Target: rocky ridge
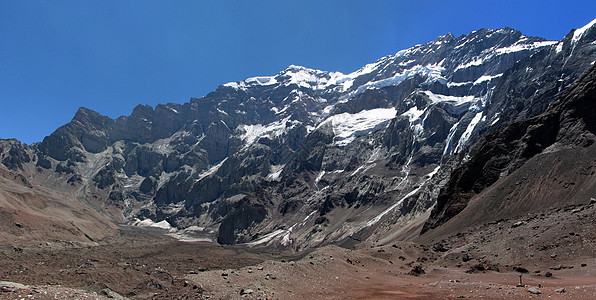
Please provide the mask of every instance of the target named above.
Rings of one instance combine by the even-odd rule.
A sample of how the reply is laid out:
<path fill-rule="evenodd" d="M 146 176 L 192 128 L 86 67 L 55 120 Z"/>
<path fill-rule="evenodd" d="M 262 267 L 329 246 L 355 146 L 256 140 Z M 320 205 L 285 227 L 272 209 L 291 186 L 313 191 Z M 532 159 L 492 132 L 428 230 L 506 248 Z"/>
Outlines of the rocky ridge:
<path fill-rule="evenodd" d="M 158 224 L 174 233 L 187 234 L 226 243 L 245 243 L 250 246 L 287 247 L 297 250 L 332 242 L 347 244 L 382 237 L 423 217 L 434 204 L 441 185 L 447 181 L 452 169 L 477 147 L 467 148 L 484 134 L 521 118 L 531 117 L 543 113 L 562 91 L 592 65 L 595 55 L 595 30 L 593 21 L 585 27 L 571 31 L 562 41 L 556 42 L 525 36 L 513 29 L 483 29 L 458 37 L 449 34 L 388 56 L 349 74 L 291 66 L 274 76 L 263 76 L 225 84 L 206 96 L 181 104 L 136 107 L 130 116 L 111 119 L 82 107 L 71 121 L 37 144 L 24 145 L 15 141 L 0 141 L 2 164 L 13 171 L 22 173 L 32 184 L 68 192 L 116 222 L 130 224 Z"/>

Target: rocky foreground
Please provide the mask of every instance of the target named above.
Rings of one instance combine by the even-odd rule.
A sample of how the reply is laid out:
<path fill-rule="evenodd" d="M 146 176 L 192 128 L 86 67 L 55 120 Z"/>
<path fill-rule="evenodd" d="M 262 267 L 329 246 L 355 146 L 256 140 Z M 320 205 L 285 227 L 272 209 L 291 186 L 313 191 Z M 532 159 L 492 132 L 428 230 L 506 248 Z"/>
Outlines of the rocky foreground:
<path fill-rule="evenodd" d="M 586 205 L 576 205 L 529 214 L 521 218 L 483 224 L 436 241 L 429 235 L 424 235 L 414 242 L 398 242 L 383 245 L 363 244 L 351 249 L 334 246 L 326 246 L 301 255 L 258 253 L 246 246 L 224 246 L 201 242 L 181 242 L 156 230 L 124 228 L 118 236 L 93 244 L 74 243 L 2 246 L 0 299 L 26 298 L 39 299 L 103 299 L 109 298 L 154 299 L 339 299 L 379 299 L 414 298 L 435 299 L 476 298 L 501 299 L 543 297 L 554 299 L 591 299 L 596 292 L 596 216 L 596 201 Z"/>

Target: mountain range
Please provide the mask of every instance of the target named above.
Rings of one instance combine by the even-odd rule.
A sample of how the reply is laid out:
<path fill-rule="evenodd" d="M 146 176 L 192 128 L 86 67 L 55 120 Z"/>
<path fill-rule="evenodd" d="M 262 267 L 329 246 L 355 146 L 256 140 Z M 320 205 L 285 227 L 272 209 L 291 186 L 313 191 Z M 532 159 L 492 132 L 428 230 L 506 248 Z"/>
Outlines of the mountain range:
<path fill-rule="evenodd" d="M 77 240 L 98 240 L 110 235 L 121 225 L 157 227 L 182 240 L 209 240 L 214 242 L 299 251 L 328 244 L 348 246 L 366 241 L 382 245 L 398 240 L 426 239 L 436 241 L 468 225 L 484 223 L 554 207 L 590 202 L 596 194 L 594 79 L 596 55 L 596 19 L 580 29 L 571 30 L 560 42 L 527 36 L 512 28 L 482 29 L 458 37 L 448 34 L 384 57 L 352 73 L 330 72 L 291 65 L 274 76 L 261 76 L 222 85 L 207 95 L 182 104 L 173 103 L 135 107 L 130 115 L 113 119 L 82 107 L 71 120 L 38 143 L 27 145 L 15 140 L 0 140 L 0 211 L 7 221 L 24 225 L 3 233 L 7 239 L 36 239 L 34 231 L 20 232 L 28 226 L 49 234 L 51 226 L 61 226 L 66 233 L 55 238 Z"/>

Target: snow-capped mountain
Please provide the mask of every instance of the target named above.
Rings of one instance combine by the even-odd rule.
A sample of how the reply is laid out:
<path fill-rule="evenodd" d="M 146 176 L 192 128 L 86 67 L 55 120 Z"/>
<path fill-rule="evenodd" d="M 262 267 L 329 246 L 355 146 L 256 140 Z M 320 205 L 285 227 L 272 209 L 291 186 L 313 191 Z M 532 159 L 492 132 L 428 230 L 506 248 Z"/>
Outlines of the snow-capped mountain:
<path fill-rule="evenodd" d="M 132 224 L 157 222 L 179 234 L 192 234 L 226 243 L 290 247 L 297 250 L 326 243 L 352 243 L 366 239 L 385 239 L 408 233 L 408 225 L 433 207 L 440 188 L 456 166 L 470 154 L 469 146 L 486 133 L 516 120 L 528 118 L 544 112 L 560 93 L 592 65 L 596 57 L 596 32 L 594 21 L 580 29 L 572 31 L 559 42 L 526 36 L 513 29 L 481 29 L 459 37 L 447 34 L 431 42 L 415 46 L 384 57 L 350 74 L 317 70 L 293 65 L 273 76 L 261 76 L 224 84 L 202 98 L 193 98 L 187 103 L 136 107 L 130 116 L 111 119 L 82 107 L 70 122 L 59 128 L 41 143 L 29 146 L 12 143 L 2 143 L 2 163 L 9 168 L 23 170 L 37 184 L 70 192 L 118 222 Z"/>

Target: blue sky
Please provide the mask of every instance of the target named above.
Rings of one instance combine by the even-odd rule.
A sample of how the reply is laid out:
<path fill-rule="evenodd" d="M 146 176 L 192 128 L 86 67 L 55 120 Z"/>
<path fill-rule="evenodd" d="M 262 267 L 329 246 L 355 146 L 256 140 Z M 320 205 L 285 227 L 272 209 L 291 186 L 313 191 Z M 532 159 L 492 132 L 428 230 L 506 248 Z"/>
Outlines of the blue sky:
<path fill-rule="evenodd" d="M 273 75 L 291 64 L 332 71 L 352 72 L 381 57 L 450 32 L 457 36 L 481 28 L 499 28 L 507 26 L 521 30 L 524 34 L 559 40 L 573 28 L 581 27 L 596 17 L 596 1 L 424 1 L 198 1 L 74 1 L 0 1 L 0 138 L 16 138 L 27 143 L 37 142 L 71 119 L 78 108 L 84 106 L 113 118 L 129 114 L 137 104 L 182 103 L 193 97 L 204 96 L 221 84 L 259 75 Z"/>

